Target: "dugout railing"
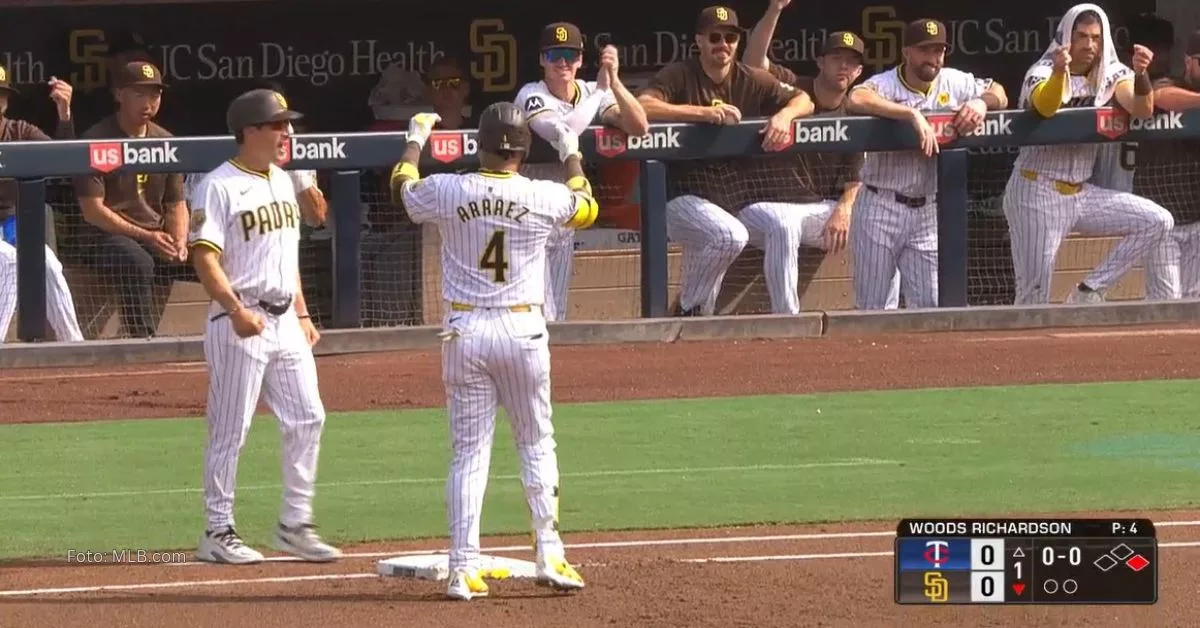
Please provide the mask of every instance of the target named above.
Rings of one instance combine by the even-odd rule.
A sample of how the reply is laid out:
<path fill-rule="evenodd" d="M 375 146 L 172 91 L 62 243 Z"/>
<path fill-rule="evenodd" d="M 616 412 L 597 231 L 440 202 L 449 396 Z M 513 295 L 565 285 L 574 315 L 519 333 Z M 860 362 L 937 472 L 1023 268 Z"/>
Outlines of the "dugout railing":
<path fill-rule="evenodd" d="M 968 150 L 1018 146 L 1120 141 L 1133 142 L 1200 137 L 1200 112 L 1161 114 L 1148 121 L 1133 120 L 1111 107 L 1065 110 L 1049 120 L 1021 111 L 990 112 L 980 133 L 958 137 L 951 128 L 952 114 L 938 113 L 927 116 L 939 133 L 938 176 L 939 305 L 958 308 L 968 304 Z M 45 340 L 45 263 L 47 179 L 95 174 L 92 151 L 120 146 L 121 169 L 140 173 L 207 172 L 235 153 L 231 136 L 109 141 L 6 142 L 0 153 L 0 177 L 18 180 L 17 242 L 18 276 L 18 337 L 24 341 Z M 655 124 L 646 136 L 631 138 L 609 127 L 591 127 L 580 139 L 586 160 L 593 164 L 609 160 L 639 161 L 641 316 L 660 317 L 668 314 L 668 250 L 664 207 L 668 197 L 666 162 L 684 160 L 723 160 L 761 154 L 761 119 L 730 126 Z M 332 224 L 332 308 L 327 327 L 359 328 L 362 319 L 361 210 L 363 177 L 391 167 L 403 152 L 405 133 L 302 134 L 293 138 L 292 159 L 285 167 L 328 171 L 327 190 Z M 794 122 L 789 152 L 896 151 L 916 148 L 916 136 L 909 124 L 875 118 L 814 116 Z M 468 168 L 477 163 L 478 147 L 474 130 L 436 132 L 421 159 L 425 169 Z M 544 162 L 552 158 L 550 148 L 538 141 L 531 159 Z"/>

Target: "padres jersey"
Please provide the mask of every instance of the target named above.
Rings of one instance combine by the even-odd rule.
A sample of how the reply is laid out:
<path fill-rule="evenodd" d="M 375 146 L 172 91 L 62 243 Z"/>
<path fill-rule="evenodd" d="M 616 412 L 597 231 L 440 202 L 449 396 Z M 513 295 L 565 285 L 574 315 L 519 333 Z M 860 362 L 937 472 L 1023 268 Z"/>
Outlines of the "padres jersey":
<path fill-rule="evenodd" d="M 993 84 L 991 79 L 976 78 L 973 74 L 946 67 L 942 68 L 927 91 L 921 91 L 909 86 L 903 77 L 903 64 L 892 70 L 877 74 L 851 90 L 871 89 L 884 99 L 923 111 L 949 111 L 982 95 Z M 935 195 L 937 184 L 937 162 L 916 151 L 866 153 L 861 178 L 865 184 L 915 197 Z"/>
<path fill-rule="evenodd" d="M 436 224 L 442 238 L 441 255 L 444 300 L 479 307 L 499 307 L 542 304 L 545 292 L 546 243 L 555 226 L 577 227 L 585 224 L 589 211 L 582 195 L 574 193 L 561 183 L 530 179 L 518 174 L 481 171 L 467 174 L 435 174 L 404 186 L 403 202 L 411 220 L 418 224 L 429 222 Z"/>
<path fill-rule="evenodd" d="M 189 246 L 206 246 L 221 252 L 221 264 L 233 289 L 243 297 L 277 303 L 290 302 L 295 294 L 299 269 L 298 252 L 302 220 L 292 180 L 285 171 L 273 165 L 268 173 L 252 171 L 231 160 L 208 173 L 197 185 L 190 202 L 191 218 L 188 240 Z"/>
<path fill-rule="evenodd" d="M 1038 146 L 1022 146 L 1014 165 L 1015 169 L 1032 170 L 1049 179 L 1078 183 L 1086 181 L 1092 177 L 1101 146 L 1098 142 L 1085 144 Z M 1094 106 L 1097 93 L 1095 87 L 1086 75 L 1070 75 L 1069 80 L 1069 100 L 1061 108 L 1090 107 Z"/>
<path fill-rule="evenodd" d="M 1092 185 L 1124 192 L 1132 192 L 1138 146 L 1137 142 L 1112 142 L 1100 144 L 1091 181 Z"/>
<path fill-rule="evenodd" d="M 527 83 L 518 92 L 515 103 L 523 109 L 528 120 L 553 111 L 562 117 L 572 112 L 578 104 L 599 90 L 596 82 L 575 79 L 575 97 L 569 101 L 562 100 L 553 95 L 544 81 Z M 565 166 L 560 163 L 539 163 L 537 164 L 524 164 L 521 169 L 522 174 L 531 178 L 564 182 L 566 178 Z M 610 90 L 604 95 L 592 124 L 598 124 L 609 109 L 617 104 Z"/>

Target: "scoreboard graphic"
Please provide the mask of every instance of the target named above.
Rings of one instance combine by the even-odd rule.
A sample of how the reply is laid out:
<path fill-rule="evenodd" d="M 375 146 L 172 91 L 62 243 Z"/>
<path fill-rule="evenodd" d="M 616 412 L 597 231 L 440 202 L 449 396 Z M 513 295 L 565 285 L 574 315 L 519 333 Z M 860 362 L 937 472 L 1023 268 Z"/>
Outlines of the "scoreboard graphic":
<path fill-rule="evenodd" d="M 1152 522 L 1145 519 L 971 519 L 923 520 L 907 519 L 899 523 L 895 544 L 895 590 L 897 604 L 1154 604 L 1157 600 L 1158 585 L 1156 533 Z"/>

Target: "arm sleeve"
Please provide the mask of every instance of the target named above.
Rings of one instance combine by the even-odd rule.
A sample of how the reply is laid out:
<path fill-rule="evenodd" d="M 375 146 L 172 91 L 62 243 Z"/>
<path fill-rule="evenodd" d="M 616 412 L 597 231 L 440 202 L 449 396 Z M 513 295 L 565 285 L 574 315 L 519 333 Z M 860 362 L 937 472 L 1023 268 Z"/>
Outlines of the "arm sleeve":
<path fill-rule="evenodd" d="M 599 124 L 603 122 L 604 116 L 612 109 L 618 106 L 615 94 L 611 89 L 604 92 L 604 96 L 601 100 L 599 109 L 595 119 L 595 123 Z"/>
<path fill-rule="evenodd" d="M 783 83 L 767 71 L 751 68 L 747 68 L 752 79 L 756 86 L 756 92 L 761 100 L 761 107 L 764 113 L 774 113 L 785 107 L 799 92 L 789 84 Z"/>
<path fill-rule="evenodd" d="M 791 85 L 795 85 L 798 81 L 798 76 L 791 70 L 776 63 L 771 63 L 766 71 L 779 81 Z"/>
<path fill-rule="evenodd" d="M 184 189 L 184 175 L 180 173 L 173 173 L 166 176 L 163 200 L 164 205 L 176 203 L 186 200 Z"/>
<path fill-rule="evenodd" d="M 404 207 L 409 217 L 414 223 L 419 224 L 435 219 L 438 212 L 439 183 L 444 175 L 435 174 L 418 181 L 410 180 L 404 183 L 402 190 L 402 199 Z"/>
<path fill-rule="evenodd" d="M 76 177 L 72 180 L 77 197 L 94 197 L 103 199 L 105 196 L 105 184 L 104 177 L 97 175 L 87 176 Z"/>
<path fill-rule="evenodd" d="M 609 92 L 594 91 L 581 101 L 570 113 L 563 115 L 552 109 L 543 109 L 538 115 L 527 118 L 530 129 L 547 141 L 552 141 L 555 136 L 554 127 L 555 122 L 563 122 L 577 134 L 581 134 L 598 116 L 602 102 Z"/>
<path fill-rule="evenodd" d="M 1062 93 L 1066 83 L 1067 72 L 1053 72 L 1048 79 L 1037 84 L 1030 93 L 1030 102 L 1038 113 L 1044 117 L 1049 117 L 1055 114 L 1062 105 Z"/>
<path fill-rule="evenodd" d="M 205 178 L 195 189 L 190 200 L 191 218 L 189 222 L 188 243 L 189 247 L 198 246 L 206 246 L 220 252 L 225 245 L 225 227 L 230 211 L 230 199 L 226 190 L 219 182 L 210 178 Z"/>
<path fill-rule="evenodd" d="M 17 120 L 12 123 L 16 125 L 14 137 L 16 141 L 47 141 L 52 140 L 39 127 L 23 120 Z"/>

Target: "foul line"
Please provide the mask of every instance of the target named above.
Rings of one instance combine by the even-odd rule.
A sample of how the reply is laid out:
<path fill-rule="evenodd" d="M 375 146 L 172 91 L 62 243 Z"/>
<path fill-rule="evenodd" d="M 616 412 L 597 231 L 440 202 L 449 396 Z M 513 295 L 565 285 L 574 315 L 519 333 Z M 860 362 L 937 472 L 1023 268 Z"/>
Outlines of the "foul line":
<path fill-rule="evenodd" d="M 374 573 L 354 573 L 350 574 L 326 574 L 284 577 L 271 577 L 240 579 L 221 579 L 159 583 L 143 583 L 123 585 L 107 585 L 17 590 L 0 590 L 0 597 L 13 597 L 60 594 L 129 591 L 256 584 L 285 583 L 312 581 L 361 579 L 384 577 Z M 894 556 L 892 551 L 876 552 L 848 552 L 761 556 L 678 559 L 677 562 L 696 564 L 777 561 L 852 559 Z M 1160 543 L 1159 548 L 1181 548 L 1200 547 L 1200 541 Z M 649 545 L 656 541 L 629 542 Z M 519 549 L 530 549 L 527 545 Z M 491 548 L 495 551 L 501 548 Z"/>
<path fill-rule="evenodd" d="M 561 477 L 588 478 L 601 477 L 700 473 L 745 472 L 890 465 L 900 465 L 901 461 L 867 458 L 845 459 L 811 463 L 669 468 L 663 469 L 631 469 L 603 470 L 569 473 L 561 473 Z M 17 501 L 96 498 L 203 493 L 201 486 L 187 488 L 131 490 L 83 493 L 70 493 L 0 496 L 0 501 Z M 317 489 L 334 487 L 419 484 L 443 484 L 447 480 L 445 476 L 417 478 L 403 478 L 317 483 Z M 268 490 L 282 490 L 282 484 L 236 486 L 238 491 Z M 509 480 L 520 479 L 520 475 L 495 475 L 490 478 L 497 480 Z"/>

